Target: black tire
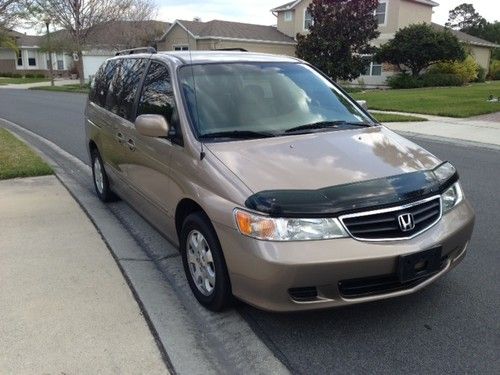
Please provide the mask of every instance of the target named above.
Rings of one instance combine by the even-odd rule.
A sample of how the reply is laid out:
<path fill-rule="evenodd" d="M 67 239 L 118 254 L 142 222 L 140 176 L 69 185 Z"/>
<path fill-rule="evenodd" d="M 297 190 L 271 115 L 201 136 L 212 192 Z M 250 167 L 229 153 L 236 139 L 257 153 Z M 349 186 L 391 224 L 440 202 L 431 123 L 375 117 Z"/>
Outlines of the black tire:
<path fill-rule="evenodd" d="M 97 195 L 101 201 L 106 202 L 111 202 L 117 200 L 117 196 L 111 191 L 108 177 L 106 173 L 102 159 L 98 151 L 94 149 L 91 154 L 91 162 L 93 181 L 95 190 Z M 98 183 L 96 179 L 96 161 L 100 164 L 102 175 L 102 188 L 98 188 Z"/>
<path fill-rule="evenodd" d="M 221 311 L 230 306 L 233 301 L 230 282 L 226 265 L 222 250 L 216 233 L 210 221 L 206 215 L 200 212 L 196 212 L 187 216 L 182 226 L 180 237 L 180 247 L 185 274 L 191 289 L 198 302 L 208 309 L 214 311 Z M 215 284 L 212 291 L 209 295 L 204 294 L 199 290 L 191 272 L 190 266 L 188 262 L 188 237 L 194 230 L 202 234 L 207 244 L 212 255 L 213 263 L 215 270 Z"/>

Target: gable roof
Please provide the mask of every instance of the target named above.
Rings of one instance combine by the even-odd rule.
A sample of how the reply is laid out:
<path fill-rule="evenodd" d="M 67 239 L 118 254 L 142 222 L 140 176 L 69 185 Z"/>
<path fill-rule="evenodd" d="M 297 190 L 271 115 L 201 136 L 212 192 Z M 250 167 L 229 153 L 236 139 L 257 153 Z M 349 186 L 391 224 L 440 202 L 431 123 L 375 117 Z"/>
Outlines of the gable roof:
<path fill-rule="evenodd" d="M 473 36 L 463 32 L 451 29 L 435 23 L 431 24 L 434 29 L 439 31 L 448 30 L 454 35 L 462 42 L 478 46 L 492 48 L 500 48 L 500 45 L 498 45 L 489 41 Z"/>
<path fill-rule="evenodd" d="M 294 8 L 303 0 L 295 0 L 271 9 L 271 12 L 286 11 Z"/>
<path fill-rule="evenodd" d="M 39 46 L 41 42 L 41 38 L 40 36 L 24 34 L 13 30 L 7 30 L 7 35 L 15 39 L 18 46 L 27 47 L 34 47 Z"/>
<path fill-rule="evenodd" d="M 296 44 L 294 39 L 282 33 L 274 26 L 266 26 L 253 24 L 215 20 L 206 22 L 194 21 L 176 20 L 170 27 L 160 40 L 164 40 L 170 31 L 177 25 L 178 25 L 188 32 L 190 36 L 197 40 L 202 39 L 221 39 L 230 40 L 249 41 L 268 42 L 282 44 Z"/>
<path fill-rule="evenodd" d="M 406 1 L 411 1 L 420 3 L 426 5 L 433 6 L 431 7 L 439 6 L 439 4 L 438 3 L 431 0 L 408 0 Z"/>
<path fill-rule="evenodd" d="M 271 12 L 277 12 L 290 10 L 294 8 L 303 1 L 301 0 L 295 0 L 271 9 Z M 439 5 L 439 4 L 431 0 L 406 0 L 416 2 L 434 7 Z"/>

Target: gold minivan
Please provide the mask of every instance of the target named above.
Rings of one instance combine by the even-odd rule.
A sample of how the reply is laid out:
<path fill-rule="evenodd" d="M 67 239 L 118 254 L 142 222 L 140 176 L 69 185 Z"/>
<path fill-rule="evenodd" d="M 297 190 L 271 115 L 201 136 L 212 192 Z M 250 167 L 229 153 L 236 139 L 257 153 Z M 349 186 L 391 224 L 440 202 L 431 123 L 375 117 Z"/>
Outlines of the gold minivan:
<path fill-rule="evenodd" d="M 314 67 L 296 58 L 244 52 L 213 51 L 160 53 L 133 51 L 106 60 L 92 82 L 86 113 L 87 143 L 97 195 L 106 202 L 118 196 L 126 201 L 173 243 L 179 246 L 187 279 L 194 295 L 200 303 L 212 310 L 221 310 L 231 302 L 233 296 L 259 308 L 275 311 L 293 311 L 324 308 L 370 301 L 409 294 L 425 287 L 457 265 L 464 258 L 474 225 L 474 213 L 461 188 L 457 172 L 453 166 L 381 125 L 353 99 Z"/>

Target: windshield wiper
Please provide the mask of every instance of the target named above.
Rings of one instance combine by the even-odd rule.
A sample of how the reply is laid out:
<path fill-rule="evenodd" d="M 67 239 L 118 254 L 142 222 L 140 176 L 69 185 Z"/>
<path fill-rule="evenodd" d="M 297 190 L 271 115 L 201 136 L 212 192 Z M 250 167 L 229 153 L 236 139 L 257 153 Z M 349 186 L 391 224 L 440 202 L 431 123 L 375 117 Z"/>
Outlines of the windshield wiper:
<path fill-rule="evenodd" d="M 243 130 L 236 130 L 232 131 L 228 131 L 208 133 L 200 135 L 200 138 L 204 139 L 219 138 L 247 139 L 266 138 L 274 137 L 276 134 L 266 132 L 262 132 Z"/>
<path fill-rule="evenodd" d="M 299 132 L 307 130 L 321 129 L 330 128 L 335 128 L 341 126 L 353 126 L 370 127 L 372 124 L 361 122 L 351 122 L 340 120 L 338 121 L 322 121 L 303 125 L 288 129 L 284 133 L 290 133 Z"/>

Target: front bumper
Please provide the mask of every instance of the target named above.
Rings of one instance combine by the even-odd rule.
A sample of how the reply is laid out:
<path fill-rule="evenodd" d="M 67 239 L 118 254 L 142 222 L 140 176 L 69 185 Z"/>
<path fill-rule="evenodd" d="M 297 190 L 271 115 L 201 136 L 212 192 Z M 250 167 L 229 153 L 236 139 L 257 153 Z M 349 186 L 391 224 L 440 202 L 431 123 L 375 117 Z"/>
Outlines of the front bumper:
<path fill-rule="evenodd" d="M 412 293 L 431 283 L 454 267 L 465 256 L 466 248 L 472 234 L 475 218 L 473 209 L 465 198 L 460 204 L 447 214 L 435 225 L 423 233 L 409 240 L 381 242 L 363 242 L 351 238 L 317 241 L 280 242 L 260 241 L 243 236 L 233 228 L 215 224 L 224 253 L 230 276 L 233 294 L 245 302 L 265 310 L 276 311 L 295 311 L 325 308 L 383 299 Z M 399 256 L 413 253 L 436 247 L 442 247 L 443 266 L 439 272 L 418 282 L 396 290 L 352 298 L 342 295 L 339 283 L 346 280 L 370 278 L 395 274 Z M 305 300 L 291 296 L 289 289 L 303 291 L 315 286 L 317 293 L 316 298 Z"/>

